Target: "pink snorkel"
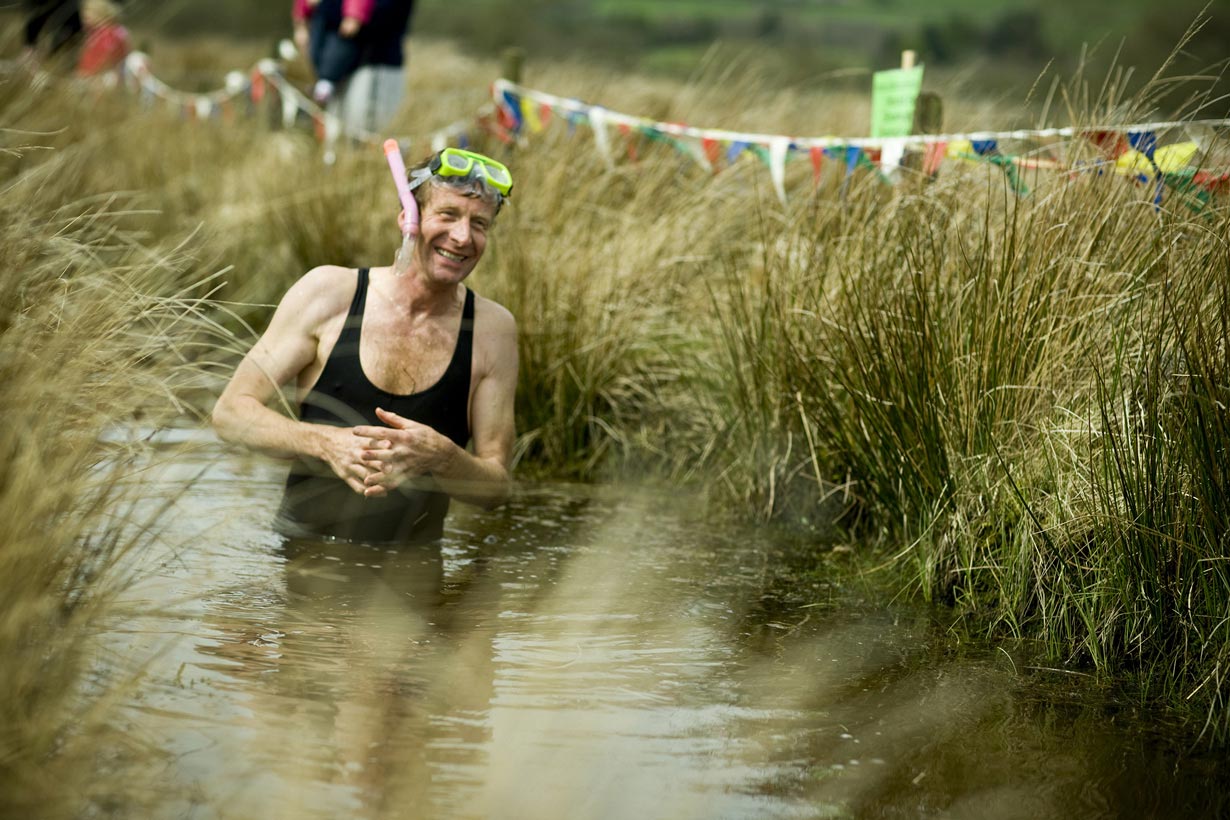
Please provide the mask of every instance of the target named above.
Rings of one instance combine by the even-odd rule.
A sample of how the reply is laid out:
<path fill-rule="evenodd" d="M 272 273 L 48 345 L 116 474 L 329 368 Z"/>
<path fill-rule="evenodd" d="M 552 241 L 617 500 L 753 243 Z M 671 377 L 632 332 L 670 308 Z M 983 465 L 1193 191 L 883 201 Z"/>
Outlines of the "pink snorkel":
<path fill-rule="evenodd" d="M 390 138 L 384 142 L 383 147 L 405 215 L 403 226 L 403 241 L 394 261 L 394 273 L 400 275 L 405 273 L 410 261 L 412 239 L 417 235 L 419 226 L 419 213 L 417 204 L 410 192 L 402 154 L 397 140 Z"/>

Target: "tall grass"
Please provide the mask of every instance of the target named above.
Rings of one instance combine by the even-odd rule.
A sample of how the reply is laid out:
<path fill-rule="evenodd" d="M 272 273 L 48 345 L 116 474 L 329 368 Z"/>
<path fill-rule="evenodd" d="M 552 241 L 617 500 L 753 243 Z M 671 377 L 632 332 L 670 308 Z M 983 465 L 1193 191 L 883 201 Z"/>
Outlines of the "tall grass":
<path fill-rule="evenodd" d="M 1138 675 L 1143 691 L 1196 705 L 1212 737 L 1224 738 L 1229 727 L 1221 687 L 1225 660 L 1226 558 L 1226 284 L 1230 276 L 1225 240 L 1230 214 L 1224 205 L 1195 214 L 1178 198 L 1155 209 L 1150 192 L 1107 177 L 1031 179 L 1032 196 L 1018 200 L 993 173 L 950 169 L 945 179 L 920 191 L 903 190 L 887 201 L 880 191 L 857 191 L 838 214 L 823 205 L 776 238 L 758 279 L 749 283 L 748 266 L 737 264 L 718 300 L 729 419 L 722 429 L 739 433 L 718 456 L 759 487 L 759 510 L 798 516 L 797 498 L 831 498 L 834 484 L 850 493 L 843 515 L 848 534 L 880 545 L 900 583 L 948 603 L 991 634 L 1041 637 L 1052 658 Z M 777 449 L 767 461 L 760 453 L 768 431 Z M 1205 143 L 1215 157 L 1224 145 Z"/>
<path fill-rule="evenodd" d="M 1038 638 L 1051 660 L 1137 678 L 1140 696 L 1189 706 L 1214 741 L 1230 732 L 1221 692 L 1225 655 L 1226 389 L 1225 290 L 1230 212 L 1220 199 L 1203 208 L 1172 192 L 1155 206 L 1155 188 L 1108 175 L 1027 174 L 1028 196 L 1018 196 L 992 166 L 950 164 L 934 184 L 914 180 L 890 190 L 871 176 L 848 183 L 828 175 L 812 197 L 780 209 L 745 165 L 711 180 L 682 171 L 674 154 L 624 161 L 602 190 L 569 173 L 540 179 L 512 231 L 519 248 L 528 231 L 549 239 L 496 265 L 502 289 L 524 320 L 523 423 L 533 440 L 528 458 L 586 472 L 613 448 L 649 473 L 696 480 L 741 513 L 810 525 L 826 537 L 854 539 L 897 584 L 949 605 L 985 634 Z M 1150 89 L 1127 99 L 1114 78 L 1094 95 L 1080 81 L 1062 91 L 1075 121 L 1128 121 L 1149 116 Z M 552 135 L 515 158 L 525 167 L 584 165 L 590 149 Z M 1228 155 L 1221 137 L 1204 134 L 1203 161 L 1220 170 Z M 1056 148 L 1071 160 L 1090 158 L 1091 145 L 1076 139 Z"/>
<path fill-rule="evenodd" d="M 166 524 L 140 485 L 140 467 L 149 465 L 149 445 L 121 432 L 136 422 L 150 431 L 188 412 L 185 397 L 202 388 L 193 345 L 210 326 L 199 304 L 209 286 L 192 286 L 197 273 L 185 247 L 166 237 L 150 238 L 149 226 L 157 222 L 138 193 L 89 194 L 82 181 L 107 172 L 104 147 L 124 141 L 120 123 L 86 97 L 28 85 L 22 77 L 10 77 L 0 90 L 0 151 L 5 171 L 0 201 L 0 359 L 0 520 L 4 521 L 0 563 L 0 815 L 52 817 L 78 816 L 85 804 L 104 811 L 121 791 L 129 799 L 142 790 L 102 776 L 121 759 L 146 752 L 116 724 L 115 705 L 137 673 L 122 663 L 100 662 L 106 653 L 93 640 L 138 565 L 141 552 Z M 99 118 L 73 142 L 47 123 L 95 113 Z"/>

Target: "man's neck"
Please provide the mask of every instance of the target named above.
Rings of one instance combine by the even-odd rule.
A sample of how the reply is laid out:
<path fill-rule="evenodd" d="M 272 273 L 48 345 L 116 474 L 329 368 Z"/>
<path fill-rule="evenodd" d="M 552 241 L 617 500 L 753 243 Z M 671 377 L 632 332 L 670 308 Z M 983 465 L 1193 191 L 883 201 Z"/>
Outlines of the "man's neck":
<path fill-rule="evenodd" d="M 412 267 L 409 271 L 402 275 L 395 275 L 390 268 L 383 268 L 379 277 L 380 288 L 384 293 L 402 312 L 412 317 L 424 317 L 446 315 L 456 309 L 463 299 L 464 291 L 460 284 L 437 284 L 428 281 Z"/>

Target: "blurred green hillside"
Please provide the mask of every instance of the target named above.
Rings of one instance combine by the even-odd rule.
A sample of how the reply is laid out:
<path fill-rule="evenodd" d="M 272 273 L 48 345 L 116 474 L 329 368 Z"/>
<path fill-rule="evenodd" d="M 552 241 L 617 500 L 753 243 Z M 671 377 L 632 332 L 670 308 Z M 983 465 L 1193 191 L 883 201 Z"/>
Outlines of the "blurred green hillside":
<path fill-rule="evenodd" d="M 1170 73 L 1187 74 L 1224 71 L 1230 37 L 1230 1 L 1176 0 L 1165 4 L 1128 0 L 1108 5 L 1100 0 L 878 0 L 448 0 L 419 0 L 413 30 L 421 35 L 454 39 L 476 54 L 493 54 L 510 45 L 523 46 L 533 56 L 581 59 L 610 66 L 687 77 L 707 58 L 727 61 L 747 58 L 781 86 L 865 81 L 865 72 L 898 64 L 902 49 L 915 49 L 928 68 L 961 73 L 969 88 L 1017 95 L 1046 67 L 1069 74 L 1083 59 L 1096 76 L 1113 64 L 1134 68 L 1137 85 L 1159 67 L 1203 10 L 1205 24 L 1180 53 Z M 290 0 L 126 0 L 125 13 L 131 26 L 152 37 L 210 34 L 268 40 L 288 35 Z M 1230 82 L 1220 78 L 1220 92 L 1230 94 Z M 1092 58 L 1082 55 L 1085 44 L 1093 47 Z"/>

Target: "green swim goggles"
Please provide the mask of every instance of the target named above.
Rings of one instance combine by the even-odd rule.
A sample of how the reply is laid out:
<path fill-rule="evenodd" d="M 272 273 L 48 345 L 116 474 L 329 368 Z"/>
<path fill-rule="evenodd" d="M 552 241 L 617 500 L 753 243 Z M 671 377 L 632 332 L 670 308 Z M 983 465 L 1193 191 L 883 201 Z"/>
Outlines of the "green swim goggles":
<path fill-rule="evenodd" d="M 411 189 L 418 187 L 429 175 L 433 175 L 445 178 L 456 178 L 460 181 L 469 178 L 481 178 L 502 196 L 509 196 L 513 185 L 511 174 L 506 166 L 484 155 L 463 149 L 449 147 L 432 159 L 428 167 L 430 174 L 418 172 L 410 185 Z"/>

